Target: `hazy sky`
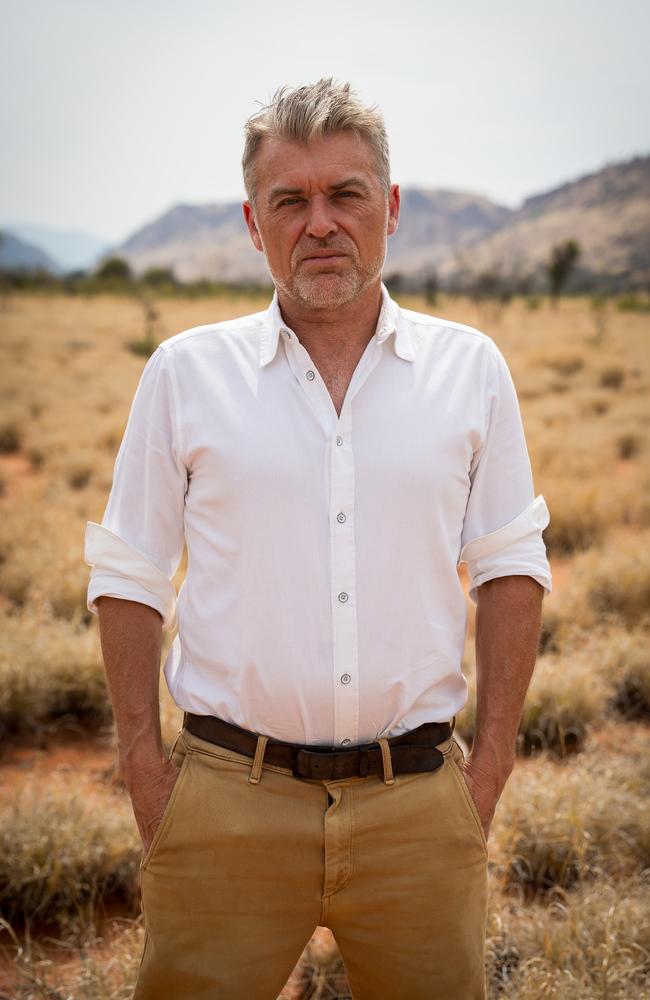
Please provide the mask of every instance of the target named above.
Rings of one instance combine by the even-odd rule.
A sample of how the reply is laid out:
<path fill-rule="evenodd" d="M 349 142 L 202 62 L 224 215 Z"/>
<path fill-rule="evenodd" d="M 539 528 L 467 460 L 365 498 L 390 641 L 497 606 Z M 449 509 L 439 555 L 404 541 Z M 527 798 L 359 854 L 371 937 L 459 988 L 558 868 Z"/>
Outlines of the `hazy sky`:
<path fill-rule="evenodd" d="M 173 0 L 0 0 L 3 29 L 0 40 L 0 222 L 31 222 L 86 230 L 116 242 L 175 203 L 229 200 L 243 195 L 240 168 L 243 122 L 279 85 L 305 83 L 326 75 L 350 81 L 366 100 L 378 103 L 385 113 L 391 144 L 393 179 L 401 183 L 475 191 L 514 208 L 522 198 L 617 160 L 650 151 L 650 5 L 644 0 L 546 0 L 542 3 L 507 0 L 329 0 L 325 2 Z"/>

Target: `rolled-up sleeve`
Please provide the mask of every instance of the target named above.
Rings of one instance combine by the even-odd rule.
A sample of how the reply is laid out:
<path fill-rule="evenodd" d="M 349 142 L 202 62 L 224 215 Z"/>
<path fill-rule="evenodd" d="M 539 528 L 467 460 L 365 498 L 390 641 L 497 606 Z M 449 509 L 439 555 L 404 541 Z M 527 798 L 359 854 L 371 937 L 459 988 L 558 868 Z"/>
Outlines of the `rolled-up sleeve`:
<path fill-rule="evenodd" d="M 467 564 L 470 581 L 470 596 L 476 603 L 478 587 L 490 579 L 508 575 L 528 575 L 538 581 L 547 593 L 551 593 L 552 579 L 542 532 L 549 522 L 549 514 L 543 495 L 535 497 L 530 463 L 516 391 L 505 360 L 494 343 L 490 341 L 485 384 L 485 394 L 487 429 L 481 446 L 474 455 L 470 472 L 470 491 L 463 526 L 459 561 Z"/>
<path fill-rule="evenodd" d="M 180 454 L 177 426 L 177 394 L 168 350 L 159 346 L 147 361 L 133 398 L 125 431 L 114 465 L 112 486 L 101 524 L 89 520 L 86 525 L 84 554 L 85 562 L 92 567 L 87 593 L 87 606 L 90 613 L 97 614 L 96 599 L 102 595 L 131 600 L 150 605 L 162 615 L 164 631 L 173 631 L 176 626 L 177 595 L 172 580 L 182 557 L 184 538 L 184 506 L 189 476 Z"/>

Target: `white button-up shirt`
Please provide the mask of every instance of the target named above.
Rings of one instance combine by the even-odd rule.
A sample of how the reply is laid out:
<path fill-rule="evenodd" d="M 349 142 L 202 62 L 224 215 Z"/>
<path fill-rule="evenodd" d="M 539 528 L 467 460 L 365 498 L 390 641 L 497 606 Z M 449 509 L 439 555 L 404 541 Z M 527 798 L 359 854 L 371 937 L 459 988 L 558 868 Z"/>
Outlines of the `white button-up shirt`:
<path fill-rule="evenodd" d="M 459 561 L 467 562 L 473 600 L 481 583 L 506 574 L 530 575 L 550 592 L 551 578 L 541 531 L 550 520 L 543 497 L 535 495 L 517 398 L 506 363 L 492 340 L 473 328 L 400 308 L 382 287 L 382 307 L 376 330 L 354 371 L 339 417 L 323 378 L 295 333 L 284 325 L 276 294 L 268 310 L 238 319 L 189 329 L 163 341 L 146 363 L 131 406 L 102 523 L 87 522 L 84 559 L 92 567 L 87 598 L 91 613 L 100 594 L 137 601 L 159 610 L 165 631 L 179 628 L 163 667 L 170 693 L 181 710 L 212 715 L 278 739 L 307 744 L 350 745 L 395 735 L 429 721 L 447 721 L 462 710 L 468 694 L 461 663 L 466 627 L 466 602 L 457 571 Z M 186 539 L 189 569 L 177 595 L 172 583 Z"/>

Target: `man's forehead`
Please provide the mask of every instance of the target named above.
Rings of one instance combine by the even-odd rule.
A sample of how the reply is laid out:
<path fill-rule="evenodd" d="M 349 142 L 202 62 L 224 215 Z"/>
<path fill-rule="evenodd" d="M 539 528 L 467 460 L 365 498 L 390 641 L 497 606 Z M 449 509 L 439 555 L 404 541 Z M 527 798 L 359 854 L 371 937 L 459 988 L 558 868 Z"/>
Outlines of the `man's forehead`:
<path fill-rule="evenodd" d="M 365 140 L 353 133 L 346 132 L 318 138 L 307 142 L 299 142 L 276 137 L 266 138 L 261 143 L 256 159 L 256 175 L 258 184 L 274 188 L 279 185 L 285 186 L 302 186 L 306 183 L 312 183 L 317 178 L 319 183 L 333 186 L 353 177 L 370 184 L 377 173 L 372 150 Z"/>

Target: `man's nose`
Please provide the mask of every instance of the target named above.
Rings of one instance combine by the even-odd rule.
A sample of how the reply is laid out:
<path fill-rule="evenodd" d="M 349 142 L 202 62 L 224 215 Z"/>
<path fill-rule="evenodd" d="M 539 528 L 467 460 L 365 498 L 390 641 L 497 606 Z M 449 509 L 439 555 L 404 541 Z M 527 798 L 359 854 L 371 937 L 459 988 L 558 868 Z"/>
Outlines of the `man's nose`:
<path fill-rule="evenodd" d="M 312 237 L 322 239 L 336 232 L 338 228 L 334 219 L 332 209 L 327 198 L 316 197 L 310 203 L 309 214 L 306 225 L 306 233 Z"/>

